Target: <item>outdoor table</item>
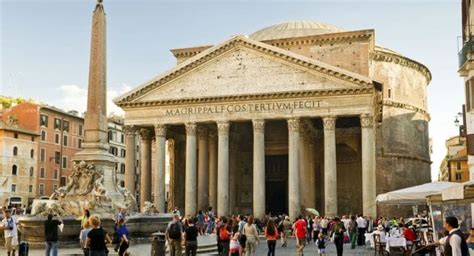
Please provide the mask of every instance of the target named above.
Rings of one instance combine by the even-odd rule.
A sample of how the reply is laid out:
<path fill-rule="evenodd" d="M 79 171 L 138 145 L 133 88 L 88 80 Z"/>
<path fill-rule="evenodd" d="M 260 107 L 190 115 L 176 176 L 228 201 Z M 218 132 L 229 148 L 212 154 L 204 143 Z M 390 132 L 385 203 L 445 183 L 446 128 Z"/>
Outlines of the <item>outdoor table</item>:
<path fill-rule="evenodd" d="M 393 247 L 402 247 L 406 249 L 407 242 L 405 238 L 401 237 L 386 237 L 386 251 L 390 252 L 390 248 Z"/>
<path fill-rule="evenodd" d="M 366 244 L 370 244 L 370 248 L 374 248 L 375 247 L 374 242 L 373 232 L 371 233 L 367 233 L 363 234 L 365 235 L 365 240 Z"/>

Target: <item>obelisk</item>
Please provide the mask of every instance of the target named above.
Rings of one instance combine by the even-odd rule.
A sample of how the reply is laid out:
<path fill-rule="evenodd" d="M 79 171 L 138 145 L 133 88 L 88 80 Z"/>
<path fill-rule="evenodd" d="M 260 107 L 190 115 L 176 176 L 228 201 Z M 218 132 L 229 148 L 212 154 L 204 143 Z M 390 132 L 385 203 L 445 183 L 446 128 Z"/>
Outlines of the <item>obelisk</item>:
<path fill-rule="evenodd" d="M 107 118 L 106 95 L 107 86 L 106 79 L 106 18 L 103 5 L 102 0 L 98 0 L 93 14 L 91 40 L 89 75 L 87 106 L 84 122 L 85 138 L 82 151 L 78 152 L 73 160 L 77 163 L 83 161 L 88 164 L 92 164 L 98 169 L 103 170 L 104 180 L 104 186 L 107 190 L 108 195 L 113 197 L 114 192 L 117 192 L 117 188 L 115 170 L 116 161 L 113 155 L 109 154 L 108 136 L 107 129 L 108 125 Z"/>

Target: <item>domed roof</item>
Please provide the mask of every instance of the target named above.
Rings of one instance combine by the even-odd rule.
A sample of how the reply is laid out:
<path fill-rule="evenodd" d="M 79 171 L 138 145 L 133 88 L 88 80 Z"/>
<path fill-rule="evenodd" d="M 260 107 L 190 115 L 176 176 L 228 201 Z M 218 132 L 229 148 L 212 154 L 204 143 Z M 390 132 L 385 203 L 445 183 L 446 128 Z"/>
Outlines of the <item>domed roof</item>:
<path fill-rule="evenodd" d="M 252 39 L 259 41 L 272 40 L 277 39 L 297 37 L 316 35 L 325 34 L 331 33 L 344 32 L 344 30 L 339 28 L 332 25 L 327 24 L 314 21 L 289 21 L 263 28 L 253 33 L 249 37 Z"/>

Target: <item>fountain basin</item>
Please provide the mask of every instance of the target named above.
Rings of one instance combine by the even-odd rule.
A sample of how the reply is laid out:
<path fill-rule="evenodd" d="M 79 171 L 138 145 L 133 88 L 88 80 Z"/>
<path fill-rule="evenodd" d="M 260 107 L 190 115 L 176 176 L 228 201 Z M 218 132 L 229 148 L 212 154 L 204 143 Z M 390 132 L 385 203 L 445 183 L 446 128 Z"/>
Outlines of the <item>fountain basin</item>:
<path fill-rule="evenodd" d="M 158 214 L 149 216 L 143 215 L 136 215 L 128 217 L 126 224 L 130 234 L 131 240 L 135 242 L 145 241 L 149 243 L 151 234 L 159 231 L 164 232 L 166 229 L 167 225 L 172 219 L 172 214 Z M 36 216 L 32 217 L 28 216 L 23 216 L 18 218 L 19 221 L 18 228 L 21 233 L 21 237 L 18 239 L 26 241 L 29 243 L 30 248 L 43 248 L 45 240 L 44 227 L 44 222 L 47 218 Z M 73 217 L 66 217 L 62 218 L 64 225 L 63 232 L 59 232 L 59 247 L 79 247 L 79 236 L 81 228 L 80 221 Z M 114 232 L 114 221 L 110 218 L 105 218 L 101 218 L 101 225 L 107 232 L 111 236 Z"/>

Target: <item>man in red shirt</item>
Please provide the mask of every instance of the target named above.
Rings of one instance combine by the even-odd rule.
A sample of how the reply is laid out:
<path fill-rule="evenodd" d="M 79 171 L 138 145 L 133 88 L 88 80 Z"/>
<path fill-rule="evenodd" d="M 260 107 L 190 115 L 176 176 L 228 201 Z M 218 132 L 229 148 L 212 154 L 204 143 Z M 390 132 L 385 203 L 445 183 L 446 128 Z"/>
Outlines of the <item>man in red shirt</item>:
<path fill-rule="evenodd" d="M 297 240 L 297 246 L 296 244 L 297 254 L 302 256 L 305 245 L 307 229 L 307 225 L 303 218 L 301 214 L 297 219 L 293 226 L 295 236 Z"/>

